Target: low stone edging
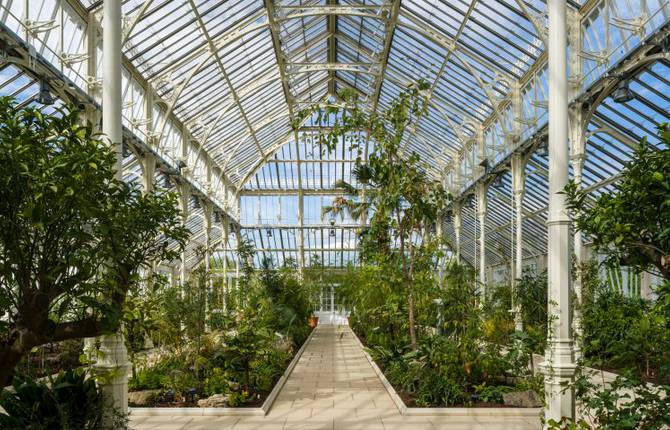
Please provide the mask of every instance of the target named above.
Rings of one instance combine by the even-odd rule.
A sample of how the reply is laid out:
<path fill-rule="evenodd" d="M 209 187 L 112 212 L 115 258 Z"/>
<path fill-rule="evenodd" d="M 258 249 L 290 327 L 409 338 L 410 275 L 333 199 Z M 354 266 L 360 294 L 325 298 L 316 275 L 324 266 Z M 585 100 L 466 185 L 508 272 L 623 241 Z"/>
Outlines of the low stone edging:
<path fill-rule="evenodd" d="M 313 335 L 316 329 L 314 329 L 310 334 L 289 364 L 261 407 L 249 408 L 232 407 L 214 408 L 189 407 L 183 408 L 157 407 L 146 407 L 128 408 L 133 416 L 169 416 L 173 415 L 192 416 L 264 416 L 267 414 L 294 368 L 297 364 Z"/>
<path fill-rule="evenodd" d="M 402 416 L 442 416 L 465 417 L 484 417 L 488 416 L 509 417 L 538 417 L 541 412 L 541 408 L 510 408 L 506 407 L 494 408 L 481 408 L 473 407 L 469 408 L 461 407 L 428 407 L 424 408 L 414 407 L 407 407 L 394 388 L 387 379 L 381 370 L 369 354 L 352 328 L 351 331 L 355 340 L 362 350 L 366 358 L 372 367 L 390 396 Z"/>

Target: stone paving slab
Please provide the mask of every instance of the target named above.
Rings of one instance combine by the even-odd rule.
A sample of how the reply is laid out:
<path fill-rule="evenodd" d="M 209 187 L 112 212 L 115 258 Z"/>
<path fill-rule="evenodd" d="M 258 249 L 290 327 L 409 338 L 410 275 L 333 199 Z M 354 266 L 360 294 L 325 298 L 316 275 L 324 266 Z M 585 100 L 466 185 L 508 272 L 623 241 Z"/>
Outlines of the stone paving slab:
<path fill-rule="evenodd" d="M 168 430 L 221 430 L 225 429 L 244 430 L 364 430 L 528 430 L 541 428 L 540 418 L 488 416 L 480 417 L 402 416 L 398 410 L 361 350 L 348 326 L 318 326 L 304 352 L 266 416 L 240 417 L 167 416 L 131 418 L 131 424 L 135 430 L 163 429 Z"/>

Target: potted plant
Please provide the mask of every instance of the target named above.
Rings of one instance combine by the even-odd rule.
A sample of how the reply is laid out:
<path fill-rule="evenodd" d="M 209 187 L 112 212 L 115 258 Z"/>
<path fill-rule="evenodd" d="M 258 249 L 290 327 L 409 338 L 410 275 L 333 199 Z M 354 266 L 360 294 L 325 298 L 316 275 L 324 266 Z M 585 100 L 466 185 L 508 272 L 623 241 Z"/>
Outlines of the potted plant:
<path fill-rule="evenodd" d="M 308 322 L 308 324 L 310 328 L 314 329 L 318 325 L 319 317 L 313 314 L 309 317 Z"/>

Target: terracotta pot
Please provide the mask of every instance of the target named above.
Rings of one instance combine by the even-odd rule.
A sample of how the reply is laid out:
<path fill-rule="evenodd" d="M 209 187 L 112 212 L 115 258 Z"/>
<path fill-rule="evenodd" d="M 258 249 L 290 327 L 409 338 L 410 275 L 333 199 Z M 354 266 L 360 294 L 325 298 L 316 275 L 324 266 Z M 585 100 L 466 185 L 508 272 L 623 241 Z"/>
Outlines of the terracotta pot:
<path fill-rule="evenodd" d="M 310 328 L 314 328 L 318 325 L 319 317 L 315 316 L 311 316 L 308 320 L 308 324 Z"/>

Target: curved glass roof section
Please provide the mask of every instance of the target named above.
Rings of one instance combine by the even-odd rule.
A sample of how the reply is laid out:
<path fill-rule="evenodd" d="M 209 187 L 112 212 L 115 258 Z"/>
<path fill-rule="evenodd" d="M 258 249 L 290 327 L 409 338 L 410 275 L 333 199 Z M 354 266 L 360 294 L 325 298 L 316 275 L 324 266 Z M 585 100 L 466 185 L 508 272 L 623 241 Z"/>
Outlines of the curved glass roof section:
<path fill-rule="evenodd" d="M 405 85 L 422 79 L 428 82 L 429 114 L 404 136 L 404 152 L 416 152 L 429 163 L 429 173 L 460 197 L 470 195 L 485 163 L 500 177 L 488 190 L 487 259 L 493 265 L 507 262 L 512 246 L 511 174 L 504 168 L 513 152 L 523 147 L 535 151 L 527 164 L 524 204 L 524 251 L 529 258 L 546 252 L 547 159 L 534 149 L 545 139 L 547 122 L 546 5 L 543 0 L 254 0 L 123 0 L 124 26 L 124 126 L 131 135 L 156 152 L 170 166 L 185 164 L 184 172 L 195 190 L 219 203 L 223 211 L 237 214 L 245 234 L 270 253 L 284 252 L 277 262 L 292 258 L 303 248 L 304 260 L 310 259 L 310 246 L 325 261 L 341 264 L 355 258 L 355 240 L 348 236 L 355 223 L 339 222 L 334 228 L 336 241 L 331 244 L 331 225 L 316 218 L 307 223 L 309 207 L 326 203 L 337 179 L 351 179 L 352 160 L 346 151 L 346 143 L 332 154 L 316 154 L 308 138 L 320 129 L 307 118 L 296 132 L 291 125 L 300 110 L 318 104 L 336 103 L 339 90 L 348 89 L 358 92 L 370 111 L 384 110 Z M 668 42 L 670 5 L 662 0 L 568 0 L 572 35 L 569 46 L 571 95 L 574 102 L 594 103 L 588 125 L 583 185 L 595 194 L 610 189 L 634 144 L 644 135 L 654 141 L 656 123 L 669 120 L 670 68 Z M 3 40 L 9 31 L 51 66 L 50 72 L 98 103 L 101 80 L 101 0 L 6 0 L 0 3 Z M 0 95 L 14 94 L 21 103 L 35 103 L 41 78 L 30 62 L 9 60 L 0 65 Z M 656 59 L 634 70 L 627 78 L 635 99 L 623 104 L 599 94 L 626 63 L 634 62 L 639 49 L 657 44 Z M 476 262 L 479 231 L 473 198 L 467 198 L 463 213 L 462 256 Z M 282 218 L 258 216 L 263 204 L 284 193 Z M 304 223 L 288 222 L 292 199 L 300 193 L 304 200 Z M 130 154 L 124 162 L 124 178 L 139 181 L 142 164 Z M 194 230 L 202 231 L 204 216 L 195 206 L 189 220 Z M 444 232 L 454 234 L 450 221 L 445 221 Z M 254 199 L 259 210 L 245 212 Z M 296 241 L 301 229 L 303 246 Z"/>

